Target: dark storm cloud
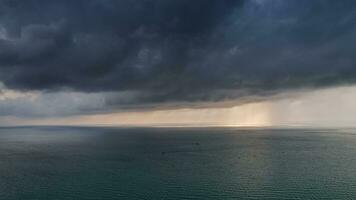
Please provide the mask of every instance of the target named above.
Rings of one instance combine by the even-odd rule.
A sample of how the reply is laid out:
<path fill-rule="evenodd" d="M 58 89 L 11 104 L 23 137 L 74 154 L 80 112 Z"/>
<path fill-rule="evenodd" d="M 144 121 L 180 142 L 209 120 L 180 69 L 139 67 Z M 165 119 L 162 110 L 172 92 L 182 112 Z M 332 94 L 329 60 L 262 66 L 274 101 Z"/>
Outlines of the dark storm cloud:
<path fill-rule="evenodd" d="M 319 87 L 354 82 L 356 73 L 356 58 L 354 54 L 356 50 L 356 2 L 351 0 L 337 1 L 331 0 L 181 0 L 4 0 L 0 2 L 0 80 L 9 88 L 21 90 L 34 90 L 57 91 L 63 89 L 68 89 L 85 92 L 122 91 L 134 91 L 138 94 L 129 101 L 121 102 L 112 97 L 108 104 L 130 104 L 137 105 L 151 103 L 174 102 L 216 101 L 239 98 L 250 95 L 265 95 L 283 90 L 304 87 Z"/>

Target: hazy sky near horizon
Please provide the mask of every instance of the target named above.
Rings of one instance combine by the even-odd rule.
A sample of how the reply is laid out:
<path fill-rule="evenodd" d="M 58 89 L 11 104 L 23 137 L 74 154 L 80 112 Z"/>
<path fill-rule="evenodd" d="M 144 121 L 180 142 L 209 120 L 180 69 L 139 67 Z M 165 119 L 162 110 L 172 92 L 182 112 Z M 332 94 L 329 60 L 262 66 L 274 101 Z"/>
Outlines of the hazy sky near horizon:
<path fill-rule="evenodd" d="M 356 114 L 356 105 L 353 101 L 356 97 L 356 56 L 356 2 L 351 0 L 193 0 L 76 0 L 2 0 L 0 4 L 0 125 L 37 124 L 91 124 L 148 125 L 152 124 L 229 125 L 263 126 L 272 125 L 328 125 L 347 126 L 355 124 Z"/>
<path fill-rule="evenodd" d="M 234 105 L 234 101 L 218 106 L 211 105 L 207 107 L 195 108 L 188 107 L 184 108 L 167 108 L 157 109 L 111 111 L 111 112 L 74 115 L 57 116 L 57 113 L 52 114 L 50 113 L 45 117 L 40 115 L 35 117 L 11 116 L 4 116 L 0 117 L 0 126 L 29 125 L 85 125 L 132 126 L 239 126 L 244 127 L 248 126 L 259 127 L 263 126 L 316 127 L 354 127 L 356 123 L 356 86 L 344 86 L 325 89 L 293 92 L 287 95 L 277 97 L 248 103 Z M 43 109 L 51 109 L 51 103 L 35 105 L 38 101 L 30 98 L 40 98 L 34 94 L 27 94 L 26 99 L 33 102 L 28 104 L 28 108 L 35 107 L 40 107 Z M 47 112 L 57 112 L 57 109 L 55 109 Z M 68 109 L 65 105 L 62 109 Z"/>

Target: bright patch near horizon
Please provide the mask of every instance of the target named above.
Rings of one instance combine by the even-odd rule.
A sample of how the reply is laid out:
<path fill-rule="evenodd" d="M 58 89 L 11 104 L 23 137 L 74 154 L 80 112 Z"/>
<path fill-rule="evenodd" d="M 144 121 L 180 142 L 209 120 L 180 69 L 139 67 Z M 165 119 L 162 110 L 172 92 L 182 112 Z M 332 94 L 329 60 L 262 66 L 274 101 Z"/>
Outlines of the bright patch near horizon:
<path fill-rule="evenodd" d="M 252 126 L 256 127 L 271 126 L 353 126 L 356 122 L 356 105 L 353 100 L 356 99 L 356 86 L 350 86 L 293 93 L 284 98 L 269 100 L 232 107 L 216 108 L 191 108 L 164 110 L 121 112 L 63 117 L 41 118 L 30 118 L 2 117 L 3 124 L 7 124 L 34 125 L 97 125 L 142 126 Z"/>

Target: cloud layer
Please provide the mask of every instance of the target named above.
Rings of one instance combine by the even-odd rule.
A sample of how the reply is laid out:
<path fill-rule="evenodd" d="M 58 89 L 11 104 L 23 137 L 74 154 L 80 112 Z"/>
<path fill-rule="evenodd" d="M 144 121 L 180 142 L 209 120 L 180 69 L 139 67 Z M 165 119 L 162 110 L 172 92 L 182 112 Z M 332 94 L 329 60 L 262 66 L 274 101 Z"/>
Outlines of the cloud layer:
<path fill-rule="evenodd" d="M 322 87 L 355 82 L 356 72 L 356 43 L 356 2 L 351 0 L 338 1 L 332 0 L 192 0 L 52 0 L 2 0 L 0 4 L 0 80 L 7 88 L 22 91 L 41 91 L 47 93 L 59 92 L 68 90 L 83 93 L 109 93 L 109 97 L 105 96 L 105 103 L 110 107 L 131 107 L 165 103 L 214 102 L 243 98 L 247 96 L 263 96 L 298 88 Z"/>

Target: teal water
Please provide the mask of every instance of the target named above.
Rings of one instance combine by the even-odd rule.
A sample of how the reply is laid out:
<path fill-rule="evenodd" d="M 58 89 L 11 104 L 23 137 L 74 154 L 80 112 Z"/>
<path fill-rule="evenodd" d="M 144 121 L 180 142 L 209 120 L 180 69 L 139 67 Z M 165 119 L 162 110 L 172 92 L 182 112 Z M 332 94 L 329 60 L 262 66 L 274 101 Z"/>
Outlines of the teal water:
<path fill-rule="evenodd" d="M 287 129 L 271 130 L 220 128 L 153 128 L 149 129 L 139 128 L 87 128 L 53 127 L 24 127 L 22 128 L 0 128 L 0 199 L 10 200 L 95 199 L 210 199 L 356 199 L 356 130 L 297 130 Z"/>

